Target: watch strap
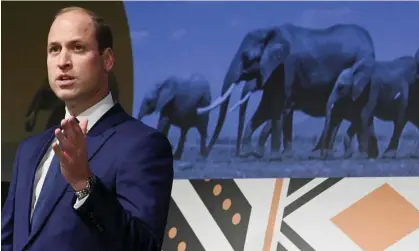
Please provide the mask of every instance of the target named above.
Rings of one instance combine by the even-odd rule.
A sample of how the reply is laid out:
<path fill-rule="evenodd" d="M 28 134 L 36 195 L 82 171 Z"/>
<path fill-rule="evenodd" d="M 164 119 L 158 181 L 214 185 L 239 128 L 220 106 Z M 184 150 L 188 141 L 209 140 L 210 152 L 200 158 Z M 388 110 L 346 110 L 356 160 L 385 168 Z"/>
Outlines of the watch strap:
<path fill-rule="evenodd" d="M 84 198 L 88 195 L 89 195 L 92 189 L 93 184 L 94 180 L 94 176 L 87 178 L 86 185 L 86 187 L 79 191 L 74 191 L 75 194 L 79 201 L 80 200 Z"/>

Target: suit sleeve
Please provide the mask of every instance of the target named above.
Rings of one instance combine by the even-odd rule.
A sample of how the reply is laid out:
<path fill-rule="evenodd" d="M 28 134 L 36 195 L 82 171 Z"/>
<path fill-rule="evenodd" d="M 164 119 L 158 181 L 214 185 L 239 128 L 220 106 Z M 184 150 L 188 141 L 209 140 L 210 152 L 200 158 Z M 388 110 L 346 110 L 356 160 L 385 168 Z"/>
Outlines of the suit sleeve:
<path fill-rule="evenodd" d="M 14 223 L 15 201 L 15 193 L 18 174 L 18 170 L 20 154 L 21 144 L 17 150 L 13 168 L 12 173 L 12 177 L 7 197 L 1 213 L 1 250 L 6 251 L 13 250 L 13 235 Z"/>
<path fill-rule="evenodd" d="M 107 189 L 96 176 L 93 188 L 87 199 L 76 211 L 109 250 L 129 250 L 160 251 L 162 244 L 169 208 L 173 177 L 173 162 L 172 149 L 169 141 L 162 133 L 155 131 L 144 138 L 134 142 L 124 154 L 123 159 L 118 164 L 117 169 L 115 193 Z"/>

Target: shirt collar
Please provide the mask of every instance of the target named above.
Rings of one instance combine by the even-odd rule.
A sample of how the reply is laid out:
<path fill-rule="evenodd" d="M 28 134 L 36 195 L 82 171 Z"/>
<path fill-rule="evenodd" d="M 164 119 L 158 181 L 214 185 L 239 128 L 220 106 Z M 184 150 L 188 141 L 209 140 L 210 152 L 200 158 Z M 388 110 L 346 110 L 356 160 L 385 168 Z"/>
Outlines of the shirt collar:
<path fill-rule="evenodd" d="M 77 118 L 79 121 L 86 120 L 88 121 L 87 126 L 87 131 L 89 131 L 102 116 L 109 110 L 113 107 L 115 103 L 114 102 L 111 94 L 109 91 L 109 94 L 99 102 L 85 111 L 80 114 Z M 66 110 L 65 119 L 69 118 L 70 114 L 67 107 L 64 109 Z"/>

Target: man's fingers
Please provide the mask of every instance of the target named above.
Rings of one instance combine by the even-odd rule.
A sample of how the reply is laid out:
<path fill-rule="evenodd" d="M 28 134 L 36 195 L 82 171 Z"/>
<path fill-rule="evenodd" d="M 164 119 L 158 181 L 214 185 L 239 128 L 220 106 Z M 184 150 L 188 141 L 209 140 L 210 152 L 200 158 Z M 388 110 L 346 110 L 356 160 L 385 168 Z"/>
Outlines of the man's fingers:
<path fill-rule="evenodd" d="M 60 129 L 56 129 L 55 131 L 55 135 L 58 140 L 59 144 L 58 146 L 63 150 L 66 151 L 72 151 L 74 148 L 74 146 L 71 141 L 67 138 L 65 136 L 61 130 Z"/>
<path fill-rule="evenodd" d="M 59 142 L 52 144 L 52 148 L 53 150 L 60 160 L 61 163 L 70 163 L 71 159 L 60 147 L 58 143 Z"/>
<path fill-rule="evenodd" d="M 62 127 L 64 131 L 64 135 L 72 141 L 77 137 L 77 122 L 76 122 L 74 117 L 69 117 L 71 118 L 67 119 L 63 127 Z"/>

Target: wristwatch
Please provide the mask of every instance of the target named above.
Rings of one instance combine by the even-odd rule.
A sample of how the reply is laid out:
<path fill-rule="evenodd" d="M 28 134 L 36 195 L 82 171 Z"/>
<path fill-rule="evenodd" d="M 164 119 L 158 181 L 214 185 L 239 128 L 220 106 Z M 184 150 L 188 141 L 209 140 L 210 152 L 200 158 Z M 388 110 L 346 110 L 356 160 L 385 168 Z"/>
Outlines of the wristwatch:
<path fill-rule="evenodd" d="M 79 191 L 74 191 L 76 196 L 78 200 L 80 200 L 84 198 L 88 195 L 89 195 L 92 189 L 94 181 L 94 175 L 88 178 L 87 177 L 86 187 Z"/>

